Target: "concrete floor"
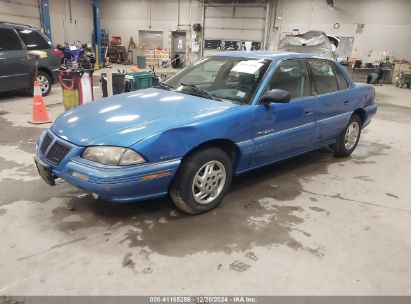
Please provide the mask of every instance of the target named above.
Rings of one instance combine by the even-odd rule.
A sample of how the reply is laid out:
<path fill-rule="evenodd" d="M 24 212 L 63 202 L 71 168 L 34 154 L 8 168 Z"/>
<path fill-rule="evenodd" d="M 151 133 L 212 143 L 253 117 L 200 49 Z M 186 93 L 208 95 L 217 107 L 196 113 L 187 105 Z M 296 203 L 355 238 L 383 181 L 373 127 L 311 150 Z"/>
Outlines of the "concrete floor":
<path fill-rule="evenodd" d="M 46 125 L 36 127 L 26 123 L 31 111 L 31 98 L 4 94 L 0 96 L 0 294 L 17 295 L 147 295 L 155 294 L 192 295 L 206 294 L 289 295 L 405 295 L 411 293 L 411 203 L 409 195 L 411 164 L 411 90 L 386 85 L 376 87 L 379 113 L 363 134 L 358 147 L 351 157 L 346 159 L 334 158 L 330 152 L 324 149 L 237 177 L 223 204 L 214 211 L 195 217 L 179 213 L 168 198 L 125 205 L 114 205 L 96 200 L 65 183 L 50 188 L 38 176 L 32 160 L 35 139 Z M 55 87 L 46 100 L 50 114 L 55 117 L 63 111 L 59 89 Z"/>

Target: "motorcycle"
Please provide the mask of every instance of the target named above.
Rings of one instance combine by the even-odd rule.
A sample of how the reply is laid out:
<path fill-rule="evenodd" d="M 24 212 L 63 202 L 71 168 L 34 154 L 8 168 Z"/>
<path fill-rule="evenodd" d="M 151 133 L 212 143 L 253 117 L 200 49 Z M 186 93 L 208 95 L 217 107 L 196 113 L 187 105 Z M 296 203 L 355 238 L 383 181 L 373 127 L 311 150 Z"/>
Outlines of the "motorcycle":
<path fill-rule="evenodd" d="M 93 51 L 90 45 L 84 44 L 79 44 L 78 42 L 71 45 L 66 45 L 62 46 L 57 44 L 57 48 L 63 53 L 62 62 L 63 68 L 82 69 L 93 69 L 95 62 L 95 56 Z"/>

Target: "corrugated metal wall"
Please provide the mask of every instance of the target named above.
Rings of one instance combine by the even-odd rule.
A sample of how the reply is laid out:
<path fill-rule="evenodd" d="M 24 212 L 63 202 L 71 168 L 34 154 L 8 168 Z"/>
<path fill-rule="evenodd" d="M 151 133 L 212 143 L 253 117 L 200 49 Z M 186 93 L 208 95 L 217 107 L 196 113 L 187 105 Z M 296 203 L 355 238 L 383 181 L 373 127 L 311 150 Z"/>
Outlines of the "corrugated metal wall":
<path fill-rule="evenodd" d="M 39 29 L 41 25 L 40 18 L 40 13 L 38 0 L 0 0 L 0 21 L 4 21 L 24 24 L 31 25 Z"/>
<path fill-rule="evenodd" d="M 250 41 L 259 42 L 263 45 L 264 40 L 266 23 L 267 7 L 265 3 L 245 3 L 237 4 L 228 3 L 224 4 L 206 4 L 205 10 L 204 27 L 204 39 L 207 40 L 215 40 L 213 39 L 232 41 Z M 205 50 L 204 54 L 213 53 L 216 51 L 214 50 Z"/>

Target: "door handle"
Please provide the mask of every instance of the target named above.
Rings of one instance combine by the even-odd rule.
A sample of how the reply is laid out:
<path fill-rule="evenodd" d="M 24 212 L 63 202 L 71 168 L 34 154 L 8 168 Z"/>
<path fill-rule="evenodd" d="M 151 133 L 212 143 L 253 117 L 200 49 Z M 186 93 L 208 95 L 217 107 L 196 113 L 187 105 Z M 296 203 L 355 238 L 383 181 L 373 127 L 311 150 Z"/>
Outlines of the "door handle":
<path fill-rule="evenodd" d="M 344 101 L 344 105 L 345 105 L 349 104 L 349 100 L 345 100 L 347 101 Z"/>
<path fill-rule="evenodd" d="M 304 112 L 305 115 L 312 115 L 313 113 L 313 111 L 309 109 L 306 109 Z"/>

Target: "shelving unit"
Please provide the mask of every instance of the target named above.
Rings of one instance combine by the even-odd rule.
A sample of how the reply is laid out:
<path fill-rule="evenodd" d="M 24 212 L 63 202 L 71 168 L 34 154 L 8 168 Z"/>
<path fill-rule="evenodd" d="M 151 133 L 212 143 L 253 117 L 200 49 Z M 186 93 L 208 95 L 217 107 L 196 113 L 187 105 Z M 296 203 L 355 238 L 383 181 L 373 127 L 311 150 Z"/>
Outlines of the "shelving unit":
<path fill-rule="evenodd" d="M 101 29 L 102 48 L 102 55 L 104 60 L 104 58 L 106 53 L 109 46 L 110 41 L 109 38 L 109 31 L 104 29 Z"/>

